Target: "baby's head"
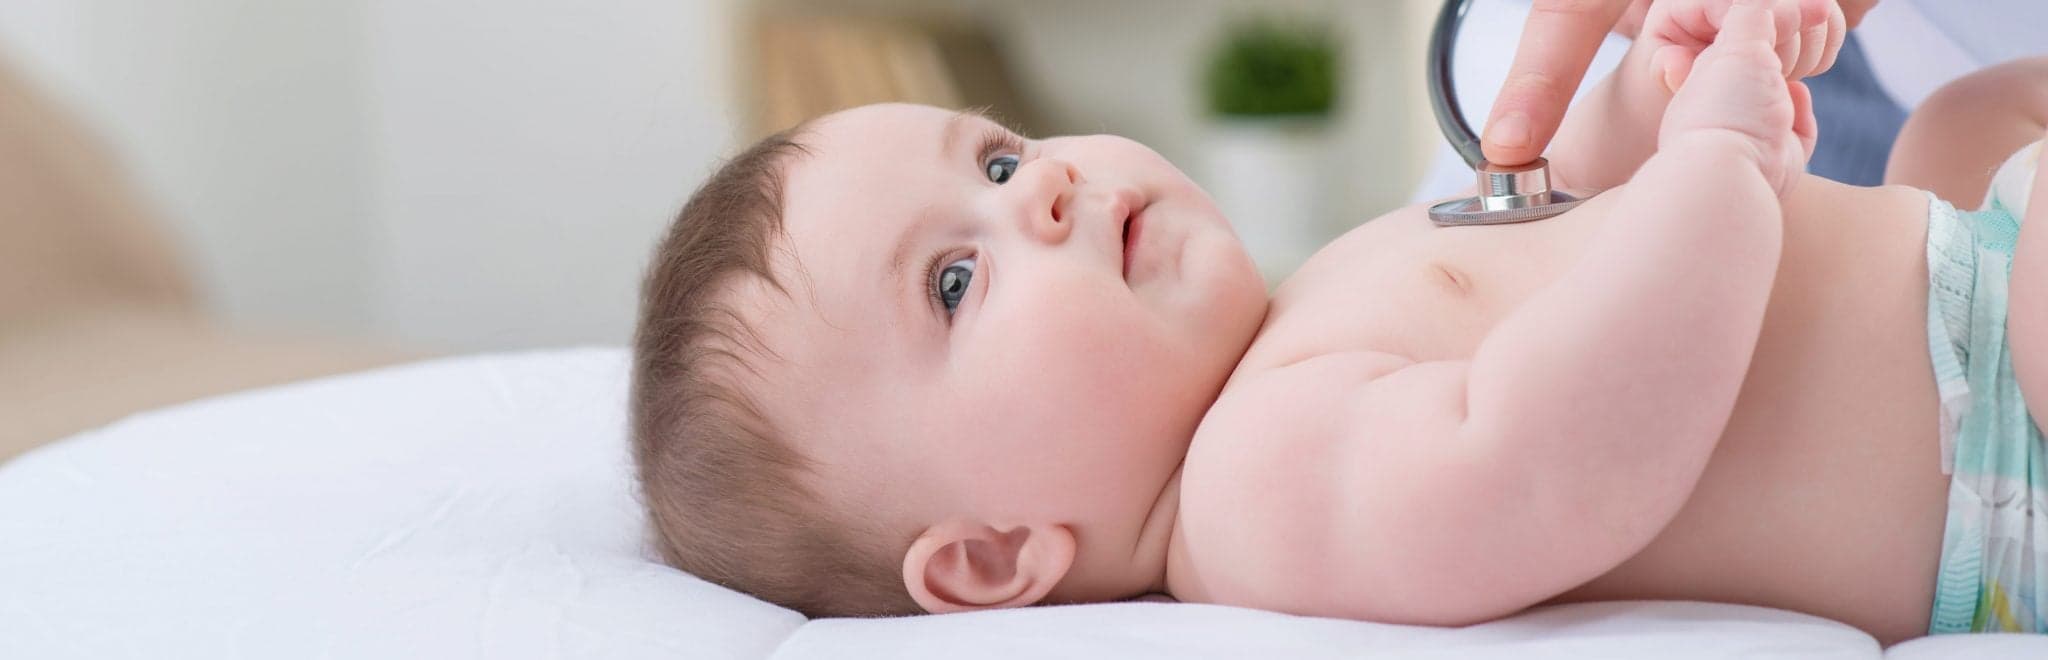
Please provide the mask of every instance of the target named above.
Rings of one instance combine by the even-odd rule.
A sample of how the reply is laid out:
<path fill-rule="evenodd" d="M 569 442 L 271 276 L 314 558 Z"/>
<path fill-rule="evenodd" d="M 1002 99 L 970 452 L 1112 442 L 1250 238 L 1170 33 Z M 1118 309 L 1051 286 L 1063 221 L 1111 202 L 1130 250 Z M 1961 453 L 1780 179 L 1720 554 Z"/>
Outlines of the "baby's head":
<path fill-rule="evenodd" d="M 1125 598 L 1158 588 L 1173 518 L 1176 476 L 1189 439 L 1263 320 L 1267 294 L 1251 262 L 1208 196 L 1156 152 L 1113 135 L 1024 140 L 979 115 L 911 105 L 877 105 L 842 111 L 765 140 L 729 161 L 694 194 L 659 248 L 647 276 L 634 351 L 632 430 L 641 484 L 665 559 L 694 575 L 815 616 L 888 615 Z"/>

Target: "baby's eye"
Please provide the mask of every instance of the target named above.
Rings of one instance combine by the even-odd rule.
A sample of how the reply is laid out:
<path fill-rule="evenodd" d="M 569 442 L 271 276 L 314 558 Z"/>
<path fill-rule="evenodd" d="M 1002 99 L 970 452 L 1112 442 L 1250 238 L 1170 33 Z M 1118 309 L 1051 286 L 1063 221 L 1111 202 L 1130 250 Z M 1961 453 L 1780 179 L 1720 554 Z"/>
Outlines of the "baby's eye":
<path fill-rule="evenodd" d="M 949 316 L 955 311 L 970 285 L 976 264 L 975 257 L 967 257 L 952 261 L 940 269 L 933 277 L 933 295 L 944 307 Z"/>
<path fill-rule="evenodd" d="M 1019 167 L 1020 163 L 1018 156 L 1012 155 L 1001 155 L 989 159 L 986 164 L 986 174 L 990 181 L 999 184 L 1007 182 Z"/>

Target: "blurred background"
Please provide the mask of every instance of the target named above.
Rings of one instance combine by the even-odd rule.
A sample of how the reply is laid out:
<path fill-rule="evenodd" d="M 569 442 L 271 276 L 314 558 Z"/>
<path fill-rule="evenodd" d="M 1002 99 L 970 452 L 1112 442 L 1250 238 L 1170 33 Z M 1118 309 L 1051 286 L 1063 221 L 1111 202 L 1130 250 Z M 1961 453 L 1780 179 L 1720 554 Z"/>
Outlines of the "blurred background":
<path fill-rule="evenodd" d="M 224 391 L 440 355 L 571 345 L 623 345 L 632 330 L 639 276 L 656 236 L 717 160 L 773 129 L 837 108 L 896 98 L 958 107 L 982 105 L 1031 135 L 1110 132 L 1148 143 L 1213 191 L 1274 283 L 1320 242 L 1408 200 L 1439 142 L 1424 96 L 1422 52 L 1437 1 L 1229 0 L 761 0 L 320 0 L 8 0 L 0 5 L 0 457 L 130 412 Z"/>

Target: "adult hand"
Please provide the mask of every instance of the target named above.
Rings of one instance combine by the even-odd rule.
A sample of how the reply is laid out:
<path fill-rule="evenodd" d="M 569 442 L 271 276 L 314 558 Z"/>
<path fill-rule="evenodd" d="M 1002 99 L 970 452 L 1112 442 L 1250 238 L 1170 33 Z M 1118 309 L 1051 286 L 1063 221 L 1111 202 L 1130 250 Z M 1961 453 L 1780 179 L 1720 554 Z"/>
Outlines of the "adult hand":
<path fill-rule="evenodd" d="M 1698 53 L 1723 39 L 1726 16 L 1733 11 L 1729 0 L 1660 0 L 1650 12 L 1632 48 L 1649 54 L 1652 65 L 1664 76 L 1667 90 L 1676 91 Z M 1781 64 L 1780 76 L 1789 81 L 1798 81 L 1831 68 L 1846 36 L 1844 18 L 1832 0 L 1761 0 L 1763 9 L 1772 19 L 1772 45 Z"/>
<path fill-rule="evenodd" d="M 1632 38 L 1642 25 L 1652 0 L 1534 0 L 1514 61 L 1490 114 L 1482 135 L 1482 149 L 1489 163 L 1512 165 L 1530 162 L 1540 155 L 1556 133 L 1566 107 L 1605 35 L 1612 29 Z M 1878 0 L 1826 0 L 1846 27 L 1853 27 Z M 1779 25 L 1799 25 L 1796 3 L 1785 3 L 1794 7 Z M 1779 40 L 1780 47 L 1790 47 L 1798 41 Z M 1829 48 L 1825 64 L 1831 64 L 1833 49 Z"/>
<path fill-rule="evenodd" d="M 1612 32 L 1632 39 L 1636 38 L 1644 24 L 1653 0 L 1633 0 L 1614 27 Z M 1847 28 L 1853 28 L 1859 24 L 1861 19 L 1877 4 L 1878 0 L 1838 0 L 1837 4 L 1843 16 Z"/>

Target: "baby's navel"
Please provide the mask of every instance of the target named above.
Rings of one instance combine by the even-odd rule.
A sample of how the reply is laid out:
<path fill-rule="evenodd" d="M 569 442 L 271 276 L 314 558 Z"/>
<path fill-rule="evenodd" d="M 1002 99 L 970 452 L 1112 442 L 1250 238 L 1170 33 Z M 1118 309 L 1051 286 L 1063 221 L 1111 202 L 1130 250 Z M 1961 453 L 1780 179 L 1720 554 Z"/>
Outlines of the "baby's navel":
<path fill-rule="evenodd" d="M 1450 292 L 1461 297 L 1471 295 L 1471 279 L 1466 273 L 1459 269 L 1441 262 L 1432 262 L 1431 267 L 1438 279 L 1448 287 Z"/>

